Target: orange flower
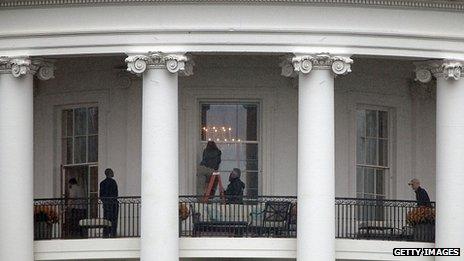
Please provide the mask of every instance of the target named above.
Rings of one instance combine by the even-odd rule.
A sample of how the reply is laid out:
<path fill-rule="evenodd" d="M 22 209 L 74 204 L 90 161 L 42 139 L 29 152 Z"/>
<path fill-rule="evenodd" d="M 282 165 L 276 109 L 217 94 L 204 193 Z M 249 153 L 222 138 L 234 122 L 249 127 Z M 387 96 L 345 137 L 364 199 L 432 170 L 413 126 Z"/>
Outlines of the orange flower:
<path fill-rule="evenodd" d="M 182 221 L 187 219 L 189 216 L 189 209 L 186 203 L 179 203 L 179 217 Z"/>
<path fill-rule="evenodd" d="M 421 207 L 416 208 L 411 211 L 407 214 L 407 223 L 414 226 L 414 225 L 427 223 L 430 224 L 434 224 L 435 220 L 435 210 L 434 208 L 421 206 Z"/>
<path fill-rule="evenodd" d="M 53 206 L 36 205 L 35 207 L 34 205 L 34 220 L 37 222 L 46 222 L 50 224 L 56 223 L 60 220 L 59 219 L 57 212 L 51 207 Z"/>

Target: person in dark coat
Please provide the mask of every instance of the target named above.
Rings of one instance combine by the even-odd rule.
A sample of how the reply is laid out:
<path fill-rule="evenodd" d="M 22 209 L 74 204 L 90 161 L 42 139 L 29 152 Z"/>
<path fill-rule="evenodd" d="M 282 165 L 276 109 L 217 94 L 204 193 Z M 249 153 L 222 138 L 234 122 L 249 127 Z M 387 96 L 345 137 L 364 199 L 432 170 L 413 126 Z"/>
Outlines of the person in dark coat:
<path fill-rule="evenodd" d="M 241 173 L 240 169 L 236 168 L 235 167 L 231 173 L 230 172 L 229 178 L 229 182 L 230 182 L 225 192 L 225 194 L 227 197 L 227 203 L 232 204 L 243 204 L 243 196 L 245 185 L 240 179 Z"/>
<path fill-rule="evenodd" d="M 105 171 L 106 178 L 100 182 L 100 188 L 99 195 L 101 199 L 103 204 L 104 218 L 111 222 L 111 228 L 105 228 L 103 232 L 104 237 L 116 237 L 118 219 L 119 203 L 117 198 L 118 196 L 118 187 L 116 181 L 112 178 L 114 177 L 114 173 L 112 169 L 108 168 Z"/>
<path fill-rule="evenodd" d="M 214 141 L 208 141 L 207 145 L 203 151 L 202 160 L 197 170 L 197 194 L 202 196 L 208 184 L 210 179 L 213 172 L 218 172 L 221 161 L 221 157 L 222 153 L 219 149 Z M 213 188 L 213 193 L 216 190 L 217 182 L 215 182 Z"/>
<path fill-rule="evenodd" d="M 414 178 L 408 183 L 415 192 L 416 196 L 417 205 L 420 207 L 421 206 L 431 206 L 430 199 L 425 189 L 424 189 L 420 186 L 420 182 L 418 179 Z"/>

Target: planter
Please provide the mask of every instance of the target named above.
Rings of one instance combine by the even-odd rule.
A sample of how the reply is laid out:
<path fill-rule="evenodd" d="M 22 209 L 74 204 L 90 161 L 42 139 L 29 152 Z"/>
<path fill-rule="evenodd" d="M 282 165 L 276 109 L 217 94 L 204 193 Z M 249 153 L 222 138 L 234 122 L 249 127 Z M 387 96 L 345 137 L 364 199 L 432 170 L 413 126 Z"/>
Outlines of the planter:
<path fill-rule="evenodd" d="M 52 224 L 50 224 L 46 222 L 35 222 L 34 225 L 34 239 L 37 240 L 47 239 L 51 239 L 52 235 Z"/>
<path fill-rule="evenodd" d="M 434 242 L 435 238 L 435 224 L 428 223 L 424 223 L 422 224 L 418 224 L 414 226 L 414 232 L 413 237 L 414 241 L 430 242 Z"/>

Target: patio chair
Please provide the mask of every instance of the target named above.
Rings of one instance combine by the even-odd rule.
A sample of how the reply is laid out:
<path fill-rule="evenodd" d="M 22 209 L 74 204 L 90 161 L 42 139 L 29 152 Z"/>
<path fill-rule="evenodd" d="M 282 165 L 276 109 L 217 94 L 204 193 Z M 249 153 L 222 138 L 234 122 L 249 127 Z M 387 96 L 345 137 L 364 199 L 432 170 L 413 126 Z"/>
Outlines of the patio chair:
<path fill-rule="evenodd" d="M 273 237 L 280 237 L 285 235 L 288 229 L 288 223 L 289 219 L 291 202 L 281 201 L 266 201 L 263 211 L 250 213 L 250 222 L 248 226 L 248 235 L 251 236 L 264 237 L 262 236 Z"/>
<path fill-rule="evenodd" d="M 290 207 L 289 215 L 288 216 L 287 229 L 287 233 L 289 237 L 296 237 L 297 233 L 297 203 L 292 203 Z"/>
<path fill-rule="evenodd" d="M 191 209 L 192 211 L 192 222 L 193 226 L 192 235 L 194 237 L 200 237 L 204 236 L 213 237 L 242 237 L 247 229 L 248 223 L 244 221 L 233 221 L 225 219 L 221 217 L 220 213 L 209 213 L 212 211 L 207 208 L 203 215 L 197 212 L 196 213 L 192 205 Z"/>

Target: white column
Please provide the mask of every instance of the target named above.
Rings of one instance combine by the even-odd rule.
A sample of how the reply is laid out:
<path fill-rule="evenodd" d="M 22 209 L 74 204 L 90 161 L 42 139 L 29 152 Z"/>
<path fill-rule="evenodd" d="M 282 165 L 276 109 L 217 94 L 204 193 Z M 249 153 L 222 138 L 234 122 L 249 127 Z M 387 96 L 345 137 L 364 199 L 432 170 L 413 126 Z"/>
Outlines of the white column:
<path fill-rule="evenodd" d="M 29 261 L 33 260 L 33 75 L 30 69 L 31 61 L 26 58 L 0 58 L 0 204 L 1 208 L 0 215 L 0 260 L 8 260 Z"/>
<path fill-rule="evenodd" d="M 185 55 L 168 55 L 157 53 L 151 53 L 147 55 L 136 55 L 127 57 L 128 70 L 137 74 L 143 74 L 142 135 L 142 185 L 141 196 L 142 200 L 141 219 L 141 261 L 147 261 L 156 260 L 179 261 L 178 226 L 178 114 L 178 71 L 185 71 L 187 59 Z"/>
<path fill-rule="evenodd" d="M 335 208 L 334 147 L 334 76 L 338 74 L 345 74 L 350 72 L 351 59 L 345 57 L 333 56 L 326 54 L 319 54 L 314 56 L 308 55 L 297 56 L 292 59 L 294 70 L 299 73 L 298 130 L 298 212 L 297 261 L 324 260 L 335 260 Z M 285 69 L 282 74 L 288 74 L 292 71 Z"/>
<path fill-rule="evenodd" d="M 437 78 L 436 147 L 436 247 L 461 247 L 461 253 L 464 249 L 464 223 L 461 217 L 464 217 L 464 195 L 463 191 L 464 185 L 464 81 L 461 74 L 464 74 L 463 63 L 454 61 L 445 61 L 429 62 L 418 66 L 416 73 L 417 79 L 423 82 L 428 82 L 432 78 L 432 74 Z M 462 260 L 462 257 L 436 257 L 436 260 Z"/>

